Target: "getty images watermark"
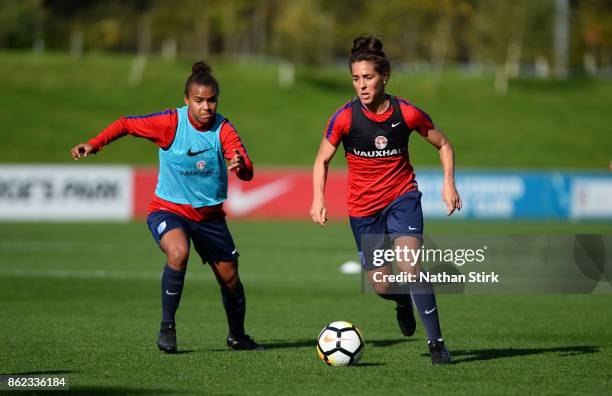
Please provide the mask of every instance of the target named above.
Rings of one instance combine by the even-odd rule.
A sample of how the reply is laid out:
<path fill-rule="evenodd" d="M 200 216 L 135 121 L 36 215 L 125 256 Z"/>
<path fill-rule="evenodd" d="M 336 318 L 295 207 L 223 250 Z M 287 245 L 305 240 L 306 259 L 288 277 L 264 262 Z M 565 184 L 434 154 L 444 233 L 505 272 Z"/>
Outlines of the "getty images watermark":
<path fill-rule="evenodd" d="M 484 282 L 499 283 L 499 275 L 493 271 L 487 272 L 470 271 L 466 274 L 449 273 L 445 272 L 433 273 L 417 270 L 417 263 L 440 263 L 453 264 L 462 268 L 465 264 L 482 263 L 486 260 L 487 245 L 477 249 L 453 249 L 427 248 L 423 245 L 418 248 L 411 248 L 407 246 L 397 246 L 391 249 L 373 249 L 372 265 L 376 267 L 381 267 L 393 262 L 399 267 L 400 272 L 396 274 L 386 274 L 380 271 L 375 271 L 372 275 L 374 282 L 395 282 L 410 283 L 419 282 L 442 283 L 480 283 Z M 413 267 L 416 271 L 406 271 L 406 266 Z"/>
<path fill-rule="evenodd" d="M 384 290 L 384 285 L 404 287 L 387 287 L 389 293 L 414 293 L 414 285 L 430 283 L 442 293 L 612 293 L 612 235 L 589 234 L 585 235 L 530 235 L 481 235 L 439 236 L 431 235 L 423 236 L 419 244 L 413 240 L 394 239 L 389 235 L 364 235 L 361 242 L 363 271 L 362 284 L 364 291 L 373 286 L 377 291 Z"/>

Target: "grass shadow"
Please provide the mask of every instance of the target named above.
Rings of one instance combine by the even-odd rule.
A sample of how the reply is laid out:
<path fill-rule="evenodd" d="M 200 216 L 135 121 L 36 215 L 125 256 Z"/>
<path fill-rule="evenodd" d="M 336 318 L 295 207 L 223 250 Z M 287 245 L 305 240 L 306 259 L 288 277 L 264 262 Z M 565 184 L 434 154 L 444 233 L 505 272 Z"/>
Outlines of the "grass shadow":
<path fill-rule="evenodd" d="M 416 341 L 412 339 L 402 338 L 398 338 L 400 339 L 380 340 L 366 340 L 366 345 L 370 345 L 374 347 L 387 347 L 411 341 Z"/>
<path fill-rule="evenodd" d="M 453 357 L 454 363 L 463 363 L 477 361 L 482 361 L 505 358 L 510 358 L 548 353 L 558 353 L 558 356 L 563 357 L 573 356 L 585 354 L 598 353 L 601 348 L 594 346 L 571 346 L 567 347 L 539 348 L 516 348 L 488 349 L 464 350 L 450 351 Z M 429 356 L 427 353 L 422 356 Z"/>
<path fill-rule="evenodd" d="M 304 339 L 300 340 L 291 341 L 269 342 L 265 342 L 260 344 L 266 349 L 278 349 L 295 348 L 312 347 L 316 347 L 316 340 L 310 339 Z"/>
<path fill-rule="evenodd" d="M 261 342 L 260 344 L 267 350 L 286 349 L 297 348 L 316 347 L 316 340 L 312 339 L 301 339 L 299 340 L 291 340 L 285 341 L 279 340 L 275 340 L 268 342 Z M 376 340 L 366 340 L 366 345 L 374 347 L 387 347 L 406 342 L 415 341 L 405 338 L 398 338 L 400 339 Z M 207 350 L 207 352 L 225 352 L 229 350 L 228 348 L 223 349 L 219 348 Z"/>
<path fill-rule="evenodd" d="M 386 363 L 378 362 L 366 362 L 362 363 L 358 363 L 353 365 L 355 367 L 369 367 L 378 366 L 382 366 L 386 365 Z"/>
<path fill-rule="evenodd" d="M 30 371 L 16 372 L 6 373 L 4 372 L 0 373 L 0 375 L 6 376 L 35 375 L 45 375 L 64 374 L 68 374 L 77 373 L 80 371 L 76 370 L 36 370 L 34 371 Z"/>
<path fill-rule="evenodd" d="M 175 354 L 179 355 L 182 354 L 189 354 L 197 352 L 196 350 L 178 350 Z"/>
<path fill-rule="evenodd" d="M 259 344 L 264 347 L 264 351 L 269 350 L 295 348 L 313 347 L 316 345 L 316 341 L 311 339 L 304 339 L 302 340 L 289 341 L 267 342 L 260 342 Z M 204 351 L 208 352 L 227 352 L 232 350 L 228 347 L 226 348 L 222 348 L 208 349 Z"/>
<path fill-rule="evenodd" d="M 71 387 L 68 393 L 71 395 L 135 395 L 164 394 L 175 393 L 174 391 L 159 389 L 132 388 L 126 387 L 95 386 L 94 386 L 81 386 L 77 387 Z"/>
<path fill-rule="evenodd" d="M 300 339 L 302 340 L 282 341 L 262 342 L 261 345 L 267 350 L 284 349 L 295 348 L 316 347 L 316 340 L 312 339 Z M 386 347 L 395 345 L 413 340 L 405 339 L 376 340 L 366 340 L 366 345 L 377 347 Z M 229 349 L 214 349 L 215 352 L 222 351 L 226 351 Z"/>

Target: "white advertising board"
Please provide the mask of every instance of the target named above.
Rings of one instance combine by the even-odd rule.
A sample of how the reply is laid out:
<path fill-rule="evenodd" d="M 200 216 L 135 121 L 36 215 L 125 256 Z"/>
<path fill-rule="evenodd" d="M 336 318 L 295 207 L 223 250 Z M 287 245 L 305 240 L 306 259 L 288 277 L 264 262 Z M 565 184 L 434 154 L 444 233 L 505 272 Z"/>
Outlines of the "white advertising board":
<path fill-rule="evenodd" d="M 50 220 L 129 220 L 132 216 L 132 201 L 133 197 L 132 168 L 125 166 L 63 166 L 43 164 L 33 164 L 29 165 L 0 165 L 0 220 L 27 220 L 31 221 Z"/>

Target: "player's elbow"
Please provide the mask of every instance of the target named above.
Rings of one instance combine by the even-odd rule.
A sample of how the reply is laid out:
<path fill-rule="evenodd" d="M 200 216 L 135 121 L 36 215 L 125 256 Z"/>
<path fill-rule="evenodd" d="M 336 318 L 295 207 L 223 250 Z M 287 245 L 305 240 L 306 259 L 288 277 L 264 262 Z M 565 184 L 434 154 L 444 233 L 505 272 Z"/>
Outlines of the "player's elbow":
<path fill-rule="evenodd" d="M 315 159 L 315 163 L 314 165 L 315 167 L 319 167 L 328 168 L 329 165 L 331 161 L 331 157 L 327 157 L 319 156 Z"/>
<path fill-rule="evenodd" d="M 440 143 L 439 148 L 438 146 L 438 151 L 443 152 L 447 151 L 452 153 L 453 152 L 453 148 L 451 143 L 448 139 L 444 137 Z"/>

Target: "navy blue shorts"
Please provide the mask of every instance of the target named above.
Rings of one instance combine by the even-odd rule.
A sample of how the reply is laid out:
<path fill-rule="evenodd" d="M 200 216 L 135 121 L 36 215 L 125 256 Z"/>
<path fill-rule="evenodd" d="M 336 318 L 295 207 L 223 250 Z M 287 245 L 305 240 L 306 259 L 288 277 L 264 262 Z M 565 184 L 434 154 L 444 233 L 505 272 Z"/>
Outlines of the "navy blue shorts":
<path fill-rule="evenodd" d="M 350 217 L 350 223 L 362 263 L 366 270 L 379 268 L 373 264 L 373 249 L 388 249 L 393 248 L 393 241 L 397 238 L 403 236 L 413 236 L 422 238 L 423 232 L 423 217 L 421 205 L 422 192 L 415 190 L 406 193 L 397 198 L 379 213 L 370 216 L 360 217 Z M 367 241 L 367 246 L 362 246 L 363 240 Z"/>
<path fill-rule="evenodd" d="M 230 232 L 224 219 L 200 222 L 196 222 L 174 213 L 166 211 L 157 211 L 149 214 L 147 221 L 150 230 L 158 246 L 163 235 L 170 230 L 178 228 L 182 229 L 189 238 L 193 241 L 194 247 L 202 259 L 203 263 L 214 263 L 218 261 L 236 261 L 239 256 Z"/>

